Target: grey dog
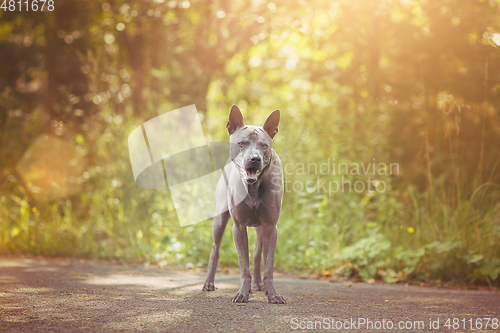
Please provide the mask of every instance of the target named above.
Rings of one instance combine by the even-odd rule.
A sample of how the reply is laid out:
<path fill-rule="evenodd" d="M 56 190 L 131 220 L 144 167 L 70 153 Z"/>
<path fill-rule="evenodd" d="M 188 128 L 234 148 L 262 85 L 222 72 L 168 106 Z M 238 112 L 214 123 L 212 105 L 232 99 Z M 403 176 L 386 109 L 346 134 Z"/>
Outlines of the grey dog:
<path fill-rule="evenodd" d="M 285 298 L 276 292 L 273 282 L 273 273 L 274 259 L 277 242 L 277 224 L 281 209 L 283 193 L 283 181 L 282 164 L 276 152 L 272 149 L 273 139 L 277 133 L 280 119 L 280 111 L 276 110 L 272 112 L 262 126 L 245 125 L 242 114 L 237 106 L 233 105 L 230 112 L 227 127 L 230 137 L 230 145 L 229 154 L 231 163 L 226 166 L 223 177 L 219 180 L 216 190 L 216 215 L 213 221 L 213 244 L 210 256 L 206 281 L 202 290 L 213 291 L 215 274 L 219 257 L 219 250 L 224 231 L 230 217 L 233 221 L 232 233 L 237 252 L 241 276 L 241 287 L 231 301 L 239 303 L 248 302 L 251 289 L 260 290 L 265 290 L 270 303 L 279 304 L 285 304 Z M 247 227 L 256 227 L 257 241 L 253 256 L 253 284 L 249 266 L 249 255 Z M 262 252 L 264 260 L 264 276 L 261 280 L 261 266 Z"/>

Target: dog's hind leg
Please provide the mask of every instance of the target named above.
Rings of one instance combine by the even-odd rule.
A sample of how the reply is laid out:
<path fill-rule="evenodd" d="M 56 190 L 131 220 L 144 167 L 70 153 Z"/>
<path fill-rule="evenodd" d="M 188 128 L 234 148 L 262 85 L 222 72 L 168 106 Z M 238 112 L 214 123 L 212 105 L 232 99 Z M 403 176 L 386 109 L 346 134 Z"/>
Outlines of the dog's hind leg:
<path fill-rule="evenodd" d="M 215 289 L 214 282 L 215 275 L 218 262 L 219 258 L 219 254 L 220 246 L 224 232 L 231 214 L 229 212 L 228 210 L 213 218 L 212 232 L 213 238 L 213 243 L 208 266 L 208 271 L 206 280 L 202 290 L 208 291 L 212 291 Z"/>
<path fill-rule="evenodd" d="M 256 227 L 257 240 L 253 255 L 253 272 L 252 289 L 260 291 L 265 291 L 264 286 L 262 282 L 261 275 L 261 271 L 262 249 L 262 227 Z"/>

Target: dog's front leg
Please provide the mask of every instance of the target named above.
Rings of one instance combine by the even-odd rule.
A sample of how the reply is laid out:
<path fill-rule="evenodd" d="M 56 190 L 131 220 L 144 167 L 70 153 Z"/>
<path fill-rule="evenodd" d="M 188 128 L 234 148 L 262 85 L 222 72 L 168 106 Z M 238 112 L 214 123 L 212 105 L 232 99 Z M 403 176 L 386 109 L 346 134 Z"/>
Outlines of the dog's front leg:
<path fill-rule="evenodd" d="M 269 302 L 275 304 L 286 304 L 285 298 L 277 293 L 274 287 L 273 280 L 273 273 L 274 259 L 277 242 L 278 234 L 276 225 L 265 226 L 263 241 L 264 255 L 264 275 L 263 282 Z"/>
<path fill-rule="evenodd" d="M 248 302 L 251 285 L 251 277 L 249 265 L 249 256 L 248 241 L 247 230 L 246 226 L 243 226 L 233 219 L 234 222 L 232 230 L 234 243 L 237 251 L 241 277 L 241 286 L 239 290 L 236 294 L 232 299 L 232 302 L 240 303 L 244 303 Z"/>
<path fill-rule="evenodd" d="M 207 291 L 214 291 L 215 287 L 214 283 L 215 275 L 219 258 L 219 253 L 220 247 L 224 232 L 230 216 L 229 212 L 225 211 L 219 215 L 215 216 L 213 222 L 212 228 L 213 242 L 212 249 L 210 255 L 208 267 L 207 277 L 204 285 L 202 290 Z"/>
<path fill-rule="evenodd" d="M 261 273 L 262 248 L 262 227 L 259 226 L 255 228 L 257 235 L 257 240 L 255 249 L 253 255 L 253 272 L 252 287 L 254 290 L 263 291 L 265 290 L 264 286 L 262 282 Z"/>

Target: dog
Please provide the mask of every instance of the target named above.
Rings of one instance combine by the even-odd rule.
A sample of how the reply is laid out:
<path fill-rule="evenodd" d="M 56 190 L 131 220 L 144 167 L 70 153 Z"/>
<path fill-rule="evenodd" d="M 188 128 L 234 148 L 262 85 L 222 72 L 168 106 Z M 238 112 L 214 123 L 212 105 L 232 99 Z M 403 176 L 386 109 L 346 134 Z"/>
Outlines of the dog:
<path fill-rule="evenodd" d="M 273 273 L 274 259 L 278 235 L 277 224 L 281 210 L 283 193 L 283 175 L 281 162 L 277 154 L 272 147 L 274 137 L 278 132 L 278 126 L 280 119 L 280 111 L 276 110 L 271 113 L 262 126 L 245 125 L 241 110 L 234 104 L 231 109 L 226 127 L 230 136 L 229 160 L 223 176 L 219 180 L 216 190 L 216 215 L 213 221 L 212 231 L 213 235 L 213 244 L 210 256 L 207 277 L 202 290 L 211 291 L 215 290 L 214 281 L 219 255 L 219 250 L 224 231 L 230 217 L 233 221 L 232 233 L 235 246 L 237 250 L 241 279 L 240 289 L 232 299 L 232 302 L 241 303 L 248 302 L 251 289 L 265 291 L 268 297 L 269 302 L 275 304 L 286 304 L 285 298 L 276 292 L 273 281 Z M 253 256 L 253 284 L 249 264 L 249 255 L 247 227 L 256 227 L 257 241 Z M 261 266 L 262 252 L 264 260 L 264 274 L 261 280 Z"/>

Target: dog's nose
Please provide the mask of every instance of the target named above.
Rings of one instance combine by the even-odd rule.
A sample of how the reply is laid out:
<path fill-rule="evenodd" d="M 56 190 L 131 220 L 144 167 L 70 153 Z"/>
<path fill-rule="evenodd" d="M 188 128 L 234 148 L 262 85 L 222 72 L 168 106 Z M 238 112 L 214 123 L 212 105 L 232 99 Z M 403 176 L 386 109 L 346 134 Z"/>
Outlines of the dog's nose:
<path fill-rule="evenodd" d="M 261 160 L 260 156 L 256 155 L 254 156 L 249 160 L 253 163 L 260 163 L 261 161 Z"/>

